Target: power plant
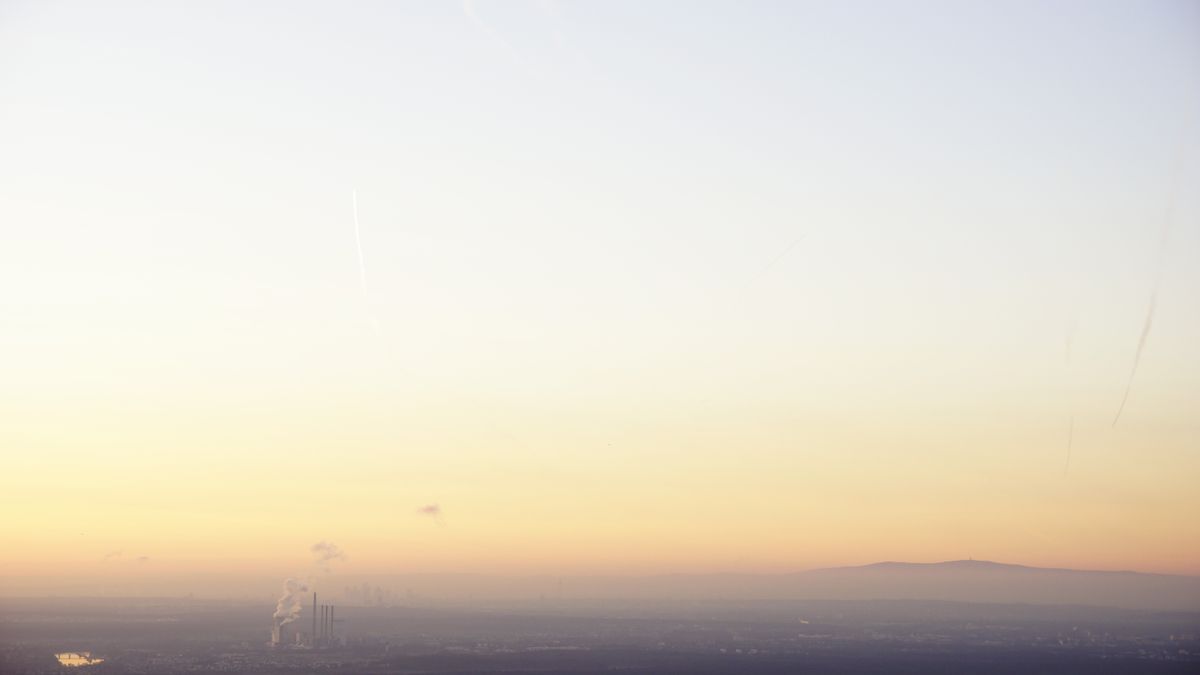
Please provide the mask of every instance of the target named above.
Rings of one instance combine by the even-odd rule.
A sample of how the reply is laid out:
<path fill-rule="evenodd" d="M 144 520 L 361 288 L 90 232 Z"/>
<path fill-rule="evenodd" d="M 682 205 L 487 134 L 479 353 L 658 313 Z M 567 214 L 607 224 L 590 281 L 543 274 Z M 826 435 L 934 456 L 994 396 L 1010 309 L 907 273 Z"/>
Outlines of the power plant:
<path fill-rule="evenodd" d="M 335 605 L 318 605 L 316 592 L 312 598 L 312 622 L 311 632 L 304 632 L 299 629 L 298 615 L 285 617 L 274 616 L 270 643 L 272 647 L 281 647 L 292 646 L 306 648 L 321 648 L 335 646 L 339 643 L 335 629 Z"/>

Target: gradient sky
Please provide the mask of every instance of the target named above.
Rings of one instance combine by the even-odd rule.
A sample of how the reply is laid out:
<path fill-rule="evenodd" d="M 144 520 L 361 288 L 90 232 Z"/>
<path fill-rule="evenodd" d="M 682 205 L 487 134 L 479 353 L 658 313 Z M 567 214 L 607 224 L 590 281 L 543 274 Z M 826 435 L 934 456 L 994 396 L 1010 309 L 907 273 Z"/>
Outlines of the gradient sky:
<path fill-rule="evenodd" d="M 59 3 L 0 1 L 0 575 L 10 587 L 29 574 L 293 573 L 319 539 L 338 543 L 346 572 L 610 573 L 790 570 L 885 560 L 993 559 L 1024 564 L 1200 573 L 1200 8 L 1196 2 L 748 2 Z M 1157 277 L 1156 313 L 1123 416 L 1113 427 Z M 352 195 L 356 190 L 364 269 L 358 264 Z M 416 512 L 438 503 L 441 520 Z"/>

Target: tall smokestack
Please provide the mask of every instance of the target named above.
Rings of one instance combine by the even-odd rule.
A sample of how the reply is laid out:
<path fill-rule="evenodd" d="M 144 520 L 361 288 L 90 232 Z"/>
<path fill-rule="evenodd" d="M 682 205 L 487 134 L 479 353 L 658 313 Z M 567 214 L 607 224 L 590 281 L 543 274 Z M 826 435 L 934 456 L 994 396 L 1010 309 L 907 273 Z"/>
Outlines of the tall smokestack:
<path fill-rule="evenodd" d="M 335 630 L 334 621 L 334 607 L 332 604 L 330 607 L 330 635 L 331 643 L 334 638 L 334 628 Z"/>
<path fill-rule="evenodd" d="M 313 594 L 312 615 L 312 631 L 310 634 L 310 646 L 315 646 L 317 637 L 316 633 L 317 629 L 317 595 L 315 591 Z"/>

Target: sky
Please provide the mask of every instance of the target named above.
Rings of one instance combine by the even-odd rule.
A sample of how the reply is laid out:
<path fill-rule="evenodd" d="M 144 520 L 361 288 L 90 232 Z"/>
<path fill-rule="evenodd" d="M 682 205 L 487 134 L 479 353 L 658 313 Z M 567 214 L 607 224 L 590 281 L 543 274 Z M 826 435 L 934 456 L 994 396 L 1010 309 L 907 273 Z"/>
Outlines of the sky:
<path fill-rule="evenodd" d="M 889 560 L 987 559 L 1034 565 L 1200 574 L 1200 148 L 1200 6 L 1193 2 L 413 2 L 109 3 L 1 1 L 0 17 L 0 594 L 34 578 L 121 577 L 203 573 L 285 575 L 311 564 L 315 542 L 336 543 L 343 573 L 615 574 L 786 571 Z"/>

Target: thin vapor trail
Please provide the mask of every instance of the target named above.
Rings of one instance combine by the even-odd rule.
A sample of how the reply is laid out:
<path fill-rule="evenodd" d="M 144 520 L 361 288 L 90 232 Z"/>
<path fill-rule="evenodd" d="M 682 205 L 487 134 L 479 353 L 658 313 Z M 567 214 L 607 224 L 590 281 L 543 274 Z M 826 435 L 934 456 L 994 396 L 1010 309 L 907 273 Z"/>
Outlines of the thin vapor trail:
<path fill-rule="evenodd" d="M 1067 321 L 1067 328 L 1064 349 L 1064 364 L 1069 366 L 1071 361 L 1071 355 L 1077 324 L 1076 319 L 1072 318 Z"/>
<path fill-rule="evenodd" d="M 763 272 L 768 271 L 784 257 L 798 244 L 805 238 L 802 236 L 797 238 L 793 241 L 763 269 Z"/>
<path fill-rule="evenodd" d="M 365 262 L 365 257 L 362 245 L 360 227 L 358 219 L 357 196 L 357 191 L 353 188 L 352 196 L 354 223 L 355 234 L 357 251 L 359 263 L 359 269 L 360 285 L 364 300 L 369 305 L 370 300 L 368 291 L 367 278 L 367 272 Z M 373 314 L 369 317 L 373 329 L 377 334 L 380 332 L 379 321 Z"/>
<path fill-rule="evenodd" d="M 359 222 L 358 218 L 357 197 L 356 188 L 352 192 L 353 211 L 356 240 L 360 271 L 360 283 L 364 298 L 367 296 L 367 276 L 364 252 L 363 252 Z"/>
<path fill-rule="evenodd" d="M 1166 255 L 1169 235 L 1173 221 L 1183 172 L 1184 158 L 1184 151 L 1192 135 L 1192 129 L 1195 124 L 1195 118 L 1189 114 L 1174 158 L 1167 202 L 1163 215 L 1155 270 L 1149 304 L 1130 373 L 1121 401 L 1112 423 L 1114 428 L 1119 420 L 1129 396 L 1134 378 L 1136 374 L 1142 353 L 1151 328 Z"/>
<path fill-rule="evenodd" d="M 806 238 L 807 235 L 802 235 L 794 240 L 759 271 L 755 278 L 756 279 L 764 275 L 779 262 L 793 249 L 802 241 Z"/>
<path fill-rule="evenodd" d="M 1077 325 L 1075 317 L 1068 318 L 1065 338 L 1064 351 L 1064 366 L 1067 371 L 1066 377 L 1070 380 L 1071 358 L 1071 353 Z M 1071 409 L 1073 413 L 1069 415 L 1066 456 L 1063 473 L 1064 480 L 1068 475 L 1072 452 L 1073 440 L 1074 415 L 1072 405 Z"/>
<path fill-rule="evenodd" d="M 515 54 L 513 47 L 495 30 L 483 18 L 476 10 L 471 0 L 463 0 L 462 5 L 463 12 L 469 20 L 505 49 L 510 52 Z"/>
<path fill-rule="evenodd" d="M 1134 360 L 1121 401 L 1111 426 L 1115 427 L 1127 402 L 1144 347 L 1151 329 L 1153 317 L 1155 311 L 1157 288 L 1152 292 L 1150 303 L 1136 350 Z"/>
<path fill-rule="evenodd" d="M 1069 421 L 1066 458 L 1063 475 L 1065 479 L 1069 470 L 1073 443 L 1073 436 L 1074 416 L 1072 415 Z"/>

